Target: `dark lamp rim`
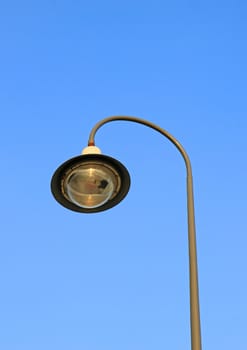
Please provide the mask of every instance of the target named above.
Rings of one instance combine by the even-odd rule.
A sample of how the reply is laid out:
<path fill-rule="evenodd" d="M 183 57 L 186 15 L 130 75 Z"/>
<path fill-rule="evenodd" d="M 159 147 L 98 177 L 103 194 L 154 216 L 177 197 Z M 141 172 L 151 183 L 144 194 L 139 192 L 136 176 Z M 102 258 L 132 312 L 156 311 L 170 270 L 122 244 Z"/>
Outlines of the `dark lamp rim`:
<path fill-rule="evenodd" d="M 105 155 L 99 154 L 87 154 L 74 157 L 61 164 L 54 173 L 51 180 L 51 191 L 56 201 L 66 208 L 76 212 L 85 213 L 94 213 L 103 211 L 111 208 L 115 206 L 124 199 L 127 194 L 129 190 L 130 184 L 130 178 L 129 173 L 125 166 L 117 160 L 111 157 Z M 69 200 L 64 194 L 62 187 L 65 177 L 69 170 L 81 164 L 91 162 L 89 161 L 101 163 L 107 167 L 113 168 L 118 175 L 120 179 L 120 186 L 118 191 L 113 198 L 110 198 L 107 202 L 100 206 L 93 208 L 84 208 L 77 205 Z"/>

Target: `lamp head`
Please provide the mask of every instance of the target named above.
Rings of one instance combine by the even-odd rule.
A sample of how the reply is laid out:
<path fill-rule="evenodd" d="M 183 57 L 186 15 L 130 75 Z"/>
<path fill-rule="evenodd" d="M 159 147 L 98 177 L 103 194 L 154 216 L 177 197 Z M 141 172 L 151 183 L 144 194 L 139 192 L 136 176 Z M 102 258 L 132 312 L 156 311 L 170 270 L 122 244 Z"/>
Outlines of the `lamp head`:
<path fill-rule="evenodd" d="M 51 190 L 54 197 L 60 204 L 69 209 L 77 212 L 90 213 L 99 212 L 110 208 L 116 205 L 127 195 L 130 185 L 130 177 L 126 168 L 117 160 L 105 155 L 99 154 L 83 154 L 67 161 L 60 166 L 55 172 L 51 181 Z"/>

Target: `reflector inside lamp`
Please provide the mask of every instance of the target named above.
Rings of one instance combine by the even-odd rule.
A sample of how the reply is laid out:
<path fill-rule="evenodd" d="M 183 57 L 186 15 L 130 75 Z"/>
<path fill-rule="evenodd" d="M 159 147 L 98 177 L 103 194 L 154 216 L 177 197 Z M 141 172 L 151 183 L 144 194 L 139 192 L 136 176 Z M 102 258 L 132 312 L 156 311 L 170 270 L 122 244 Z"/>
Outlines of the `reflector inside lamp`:
<path fill-rule="evenodd" d="M 64 181 L 63 187 L 65 193 L 68 197 L 70 201 L 79 206 L 83 208 L 95 208 L 104 204 L 112 197 L 113 193 L 117 190 L 118 184 L 117 178 L 112 169 L 101 164 L 93 164 L 92 162 L 89 164 L 84 164 L 80 165 L 71 171 L 67 176 Z"/>

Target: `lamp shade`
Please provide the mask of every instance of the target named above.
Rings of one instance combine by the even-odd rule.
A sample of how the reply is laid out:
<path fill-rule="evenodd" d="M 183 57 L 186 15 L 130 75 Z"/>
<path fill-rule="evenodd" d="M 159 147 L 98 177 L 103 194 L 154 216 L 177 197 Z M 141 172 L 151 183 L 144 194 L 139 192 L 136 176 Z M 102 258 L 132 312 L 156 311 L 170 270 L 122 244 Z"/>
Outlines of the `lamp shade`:
<path fill-rule="evenodd" d="M 108 209 L 116 205 L 127 195 L 130 185 L 130 177 L 126 168 L 117 160 L 108 156 L 100 154 L 87 154 L 75 157 L 62 164 L 55 172 L 51 181 L 51 191 L 56 200 L 62 205 L 67 208 L 77 212 L 94 213 Z"/>

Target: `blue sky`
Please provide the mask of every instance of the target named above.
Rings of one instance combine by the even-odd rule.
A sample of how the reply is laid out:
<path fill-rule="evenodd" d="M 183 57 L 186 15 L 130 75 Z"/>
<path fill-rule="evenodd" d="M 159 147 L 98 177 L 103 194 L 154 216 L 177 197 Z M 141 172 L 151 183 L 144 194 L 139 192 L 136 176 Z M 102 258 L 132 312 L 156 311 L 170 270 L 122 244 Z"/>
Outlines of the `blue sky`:
<path fill-rule="evenodd" d="M 104 126 L 97 134 L 96 142 L 103 152 L 120 160 L 129 170 L 132 181 L 130 193 L 120 205 L 109 211 L 93 215 L 78 214 L 67 210 L 55 202 L 50 192 L 50 178 L 57 167 L 68 159 L 79 154 L 86 145 L 89 131 L 97 121 L 110 115 L 133 115 L 150 120 L 172 133 L 184 146 L 191 158 L 194 176 L 203 349 L 245 350 L 247 345 L 246 326 L 247 303 L 246 262 L 246 204 L 247 190 L 246 139 L 247 48 L 246 1 L 123 1 L 23 1 L 2 2 L 0 11 L 1 69 L 0 90 L 2 183 L 0 263 L 1 286 L 0 293 L 0 348 L 6 350 L 72 349 L 103 350 L 190 349 L 185 174 L 184 164 L 176 149 L 159 134 L 143 126 L 124 122 L 115 122 Z"/>

